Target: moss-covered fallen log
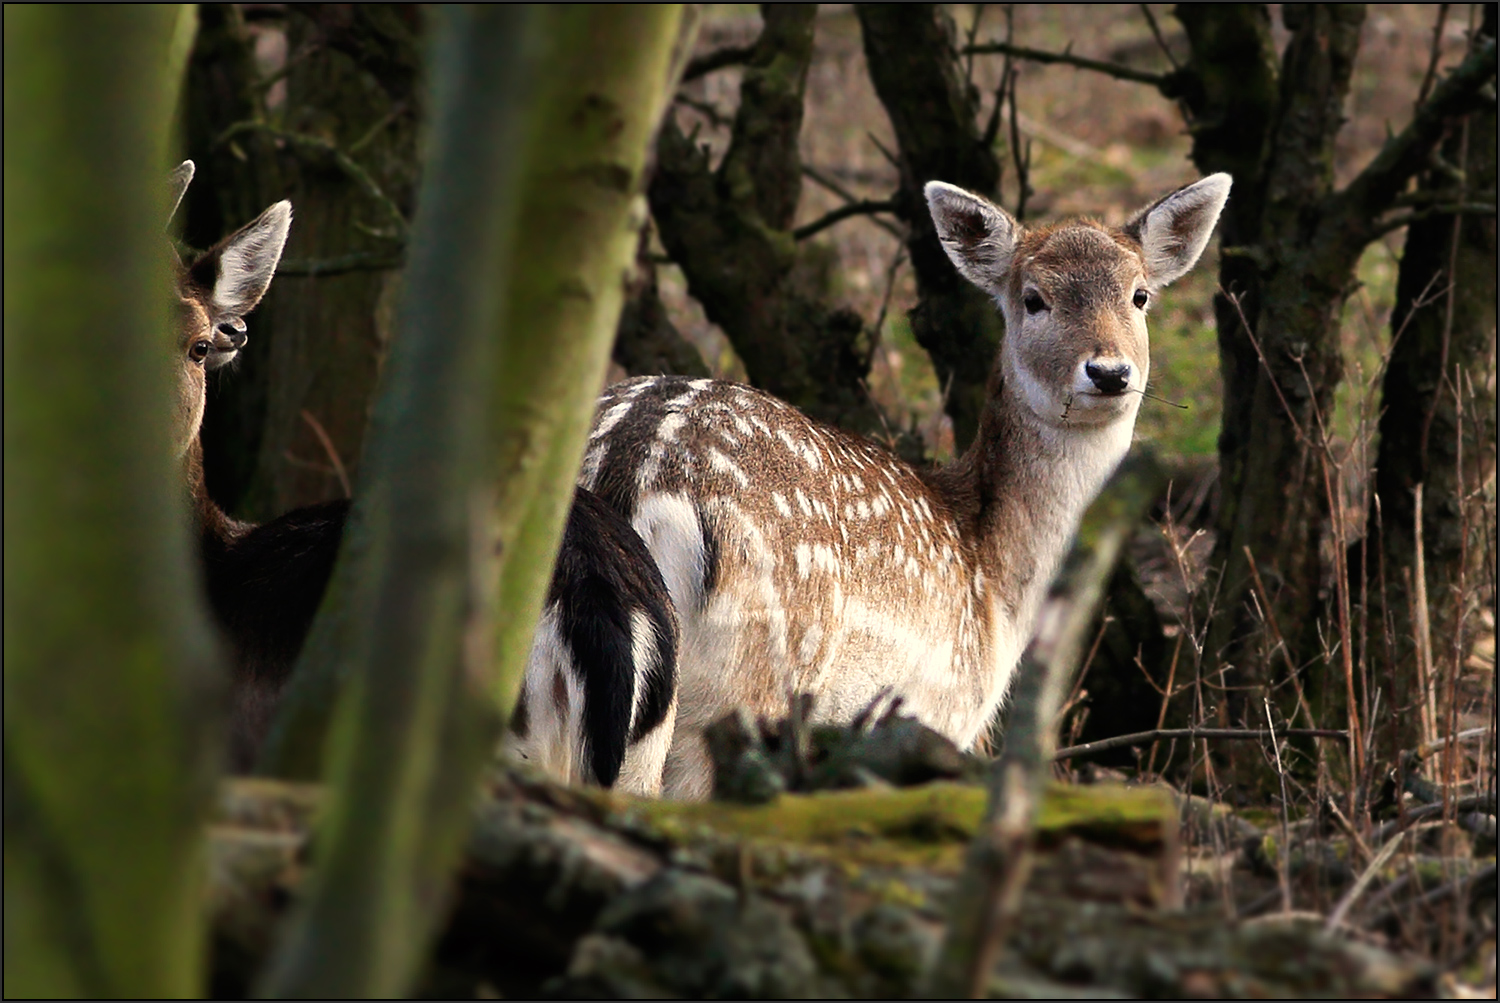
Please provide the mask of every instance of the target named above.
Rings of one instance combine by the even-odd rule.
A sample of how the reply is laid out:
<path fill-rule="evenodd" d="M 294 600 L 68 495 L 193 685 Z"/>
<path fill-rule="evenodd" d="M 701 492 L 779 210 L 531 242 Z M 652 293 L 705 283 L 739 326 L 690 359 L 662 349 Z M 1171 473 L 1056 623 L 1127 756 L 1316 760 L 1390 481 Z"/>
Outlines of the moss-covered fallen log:
<path fill-rule="evenodd" d="M 983 811 L 982 787 L 942 783 L 897 790 L 877 788 L 783 796 L 765 805 L 647 801 L 552 786 L 522 774 L 496 772 L 478 803 L 449 924 L 425 975 L 424 992 L 451 996 L 772 997 L 910 996 L 935 955 L 955 878 Z M 1164 790 L 1105 785 L 1049 788 L 1040 810 L 1037 861 L 1017 926 L 989 980 L 992 995 L 1428 996 L 1436 986 L 1431 969 L 1303 928 L 1276 924 L 1234 926 L 1212 911 L 1174 909 L 1178 807 Z M 320 799 L 317 787 L 235 780 L 223 788 L 219 815 L 210 831 L 216 993 L 242 992 L 267 954 L 280 917 L 300 892 Z"/>

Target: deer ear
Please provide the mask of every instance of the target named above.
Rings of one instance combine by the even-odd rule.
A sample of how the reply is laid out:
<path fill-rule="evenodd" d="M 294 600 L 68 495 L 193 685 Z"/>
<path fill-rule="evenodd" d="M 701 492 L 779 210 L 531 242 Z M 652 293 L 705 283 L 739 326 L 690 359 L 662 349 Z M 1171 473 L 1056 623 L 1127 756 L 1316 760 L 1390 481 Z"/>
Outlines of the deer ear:
<path fill-rule="evenodd" d="M 185 160 L 170 172 L 169 179 L 169 195 L 170 207 L 167 218 L 167 226 L 170 224 L 195 174 L 195 163 L 190 160 Z"/>
<path fill-rule="evenodd" d="M 949 184 L 933 181 L 925 185 L 924 192 L 937 233 L 943 248 L 960 273 L 980 288 L 994 296 L 1002 294 L 1004 276 L 1009 272 L 1012 256 L 1022 228 L 1008 213 L 981 197 Z"/>
<path fill-rule="evenodd" d="M 205 287 L 212 289 L 211 306 L 216 314 L 222 316 L 241 316 L 253 309 L 264 295 L 274 275 L 288 236 L 292 210 L 290 201 L 281 201 L 271 206 L 253 221 L 224 240 L 192 266 L 194 278 Z"/>
<path fill-rule="evenodd" d="M 1123 230 L 1139 241 L 1144 253 L 1147 281 L 1152 290 L 1161 288 L 1183 275 L 1193 267 L 1205 247 L 1229 195 L 1232 179 L 1227 173 L 1216 173 L 1167 195 L 1139 213 Z"/>

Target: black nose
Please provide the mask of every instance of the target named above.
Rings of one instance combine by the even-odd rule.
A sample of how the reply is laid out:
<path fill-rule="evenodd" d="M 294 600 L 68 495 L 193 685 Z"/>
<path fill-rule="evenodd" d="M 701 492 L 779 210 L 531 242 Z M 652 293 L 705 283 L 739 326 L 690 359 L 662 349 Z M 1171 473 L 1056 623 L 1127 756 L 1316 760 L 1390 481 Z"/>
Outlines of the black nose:
<path fill-rule="evenodd" d="M 247 343 L 247 334 L 239 331 L 230 331 L 225 333 L 227 334 L 231 345 L 236 351 L 241 348 Z"/>
<path fill-rule="evenodd" d="M 1085 364 L 1085 372 L 1101 394 L 1118 395 L 1124 393 L 1127 389 L 1131 373 L 1130 363 L 1100 364 L 1090 362 Z"/>

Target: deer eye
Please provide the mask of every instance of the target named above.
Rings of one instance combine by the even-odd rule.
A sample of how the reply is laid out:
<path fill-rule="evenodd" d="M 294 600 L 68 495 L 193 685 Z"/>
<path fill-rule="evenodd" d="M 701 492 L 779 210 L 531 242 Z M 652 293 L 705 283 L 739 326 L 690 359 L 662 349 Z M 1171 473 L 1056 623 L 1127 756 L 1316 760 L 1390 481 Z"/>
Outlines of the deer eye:
<path fill-rule="evenodd" d="M 207 340 L 200 340 L 193 343 L 189 350 L 189 355 L 195 362 L 202 363 L 208 356 L 212 350 L 212 343 Z"/>
<path fill-rule="evenodd" d="M 1139 309 L 1144 309 L 1148 301 L 1148 294 L 1146 290 L 1142 289 L 1138 289 L 1134 294 L 1133 299 L 1134 306 Z"/>
<path fill-rule="evenodd" d="M 1050 309 L 1039 293 L 1034 290 L 1027 290 L 1023 296 L 1023 304 L 1028 314 L 1035 314 Z"/>

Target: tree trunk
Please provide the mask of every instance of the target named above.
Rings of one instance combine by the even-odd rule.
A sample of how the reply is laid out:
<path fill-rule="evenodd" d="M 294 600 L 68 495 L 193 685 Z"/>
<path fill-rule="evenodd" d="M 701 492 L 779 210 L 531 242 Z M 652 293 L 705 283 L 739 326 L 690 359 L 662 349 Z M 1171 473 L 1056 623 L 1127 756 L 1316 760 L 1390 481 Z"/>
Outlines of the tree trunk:
<path fill-rule="evenodd" d="M 334 795 L 324 819 L 319 866 L 280 946 L 263 989 L 273 996 L 404 996 L 438 920 L 474 781 L 497 731 L 498 717 L 487 695 L 495 555 L 486 446 L 491 398 L 486 381 L 520 193 L 521 162 L 538 65 L 534 12 L 503 6 L 439 13 L 434 24 L 432 150 L 389 375 L 372 422 L 370 463 L 349 524 L 331 595 L 343 608 L 324 607 L 301 661 L 333 660 L 349 677 L 330 740 L 328 771 Z"/>
<path fill-rule="evenodd" d="M 1292 36 L 1282 60 L 1278 105 L 1268 138 L 1263 214 L 1252 259 L 1259 270 L 1260 303 L 1251 330 L 1234 314 L 1229 327 L 1220 327 L 1226 399 L 1220 447 L 1222 499 L 1210 580 L 1223 571 L 1206 650 L 1235 671 L 1239 685 L 1271 683 L 1268 654 L 1281 637 L 1298 671 L 1322 655 L 1316 626 L 1325 600 L 1321 546 L 1330 508 L 1324 479 L 1327 441 L 1320 429 L 1332 418 L 1333 393 L 1342 377 L 1338 316 L 1366 238 L 1331 227 L 1328 200 L 1333 188 L 1333 143 L 1340 125 L 1365 9 L 1359 5 L 1294 5 L 1283 9 Z M 1258 699 L 1233 695 L 1223 708 L 1232 720 L 1260 712 Z M 1268 594 L 1256 597 L 1252 561 Z"/>
<path fill-rule="evenodd" d="M 1496 224 L 1493 216 L 1435 214 L 1408 227 L 1391 324 L 1394 342 L 1383 385 L 1375 490 L 1380 506 L 1370 512 L 1365 586 L 1369 591 L 1372 629 L 1368 643 L 1377 668 L 1373 681 L 1390 695 L 1392 755 L 1419 742 L 1422 694 L 1416 632 L 1402 570 L 1417 568 L 1414 487 L 1423 486 L 1423 539 L 1426 594 L 1433 607 L 1431 661 L 1446 671 L 1456 651 L 1443 640 L 1460 638 L 1458 619 L 1468 598 L 1458 591 L 1461 581 L 1476 582 L 1480 548 L 1464 534 L 1480 532 L 1482 515 L 1465 511 L 1466 499 L 1493 472 L 1495 459 L 1495 402 L 1493 386 L 1482 379 L 1466 379 L 1494 365 L 1496 318 Z M 1441 152 L 1444 161 L 1464 171 L 1464 184 L 1456 191 L 1452 178 L 1431 170 L 1420 179 L 1419 193 L 1442 193 L 1442 201 L 1463 202 L 1466 194 L 1496 190 L 1496 118 L 1493 106 L 1452 122 Z M 1495 5 L 1485 5 L 1481 37 L 1495 38 Z M 1386 650 L 1387 629 L 1393 645 Z"/>
<path fill-rule="evenodd" d="M 181 350 L 167 328 L 172 279 L 164 239 L 168 129 L 197 19 L 192 7 L 40 6 L 5 10 L 4 389 L 4 718 L 5 994 L 9 997 L 194 997 L 202 991 L 204 830 L 214 768 L 221 754 L 215 709 L 219 667 L 203 605 L 196 591 L 179 459 L 171 456 L 169 420 Z"/>
<path fill-rule="evenodd" d="M 640 189 L 648 145 L 670 89 L 681 7 L 572 7 L 521 12 L 504 6 L 443 13 L 433 48 L 433 147 L 416 228 L 401 330 L 372 426 L 369 489 L 356 501 L 341 562 L 286 701 L 281 728 L 300 730 L 299 749 L 318 751 L 318 716 L 348 673 L 329 739 L 328 768 L 336 790 L 325 821 L 322 861 L 267 983 L 276 995 L 396 995 L 408 991 L 441 911 L 479 773 L 492 751 L 498 724 L 515 699 L 624 292 L 624 277 L 638 240 Z"/>
<path fill-rule="evenodd" d="M 708 318 L 725 330 L 753 383 L 818 418 L 859 431 L 870 431 L 879 423 L 861 384 L 870 366 L 870 348 L 861 318 L 851 310 L 832 307 L 799 284 L 794 271 L 799 254 L 791 226 L 801 190 L 801 164 L 798 149 L 807 71 L 811 59 L 816 5 L 763 5 L 764 28 L 747 62 L 729 148 L 716 172 L 710 169 L 706 154 L 670 120 L 664 125 L 657 146 L 657 162 L 649 190 L 652 211 L 665 249 L 683 269 L 691 294 L 701 303 Z"/>
<path fill-rule="evenodd" d="M 857 4 L 867 63 L 874 87 L 893 125 L 898 144 L 900 175 L 897 213 L 908 228 L 907 246 L 921 299 L 909 316 L 915 338 L 930 356 L 940 385 L 947 391 L 945 407 L 954 424 L 955 452 L 960 453 L 974 437 L 985 402 L 990 363 L 996 357 L 1003 332 L 1003 320 L 990 298 L 957 273 L 940 244 L 921 189 L 928 181 L 941 180 L 997 200 L 1002 168 L 994 152 L 984 140 L 977 122 L 977 96 L 961 74 L 951 19 L 941 6 L 930 4 Z"/>

